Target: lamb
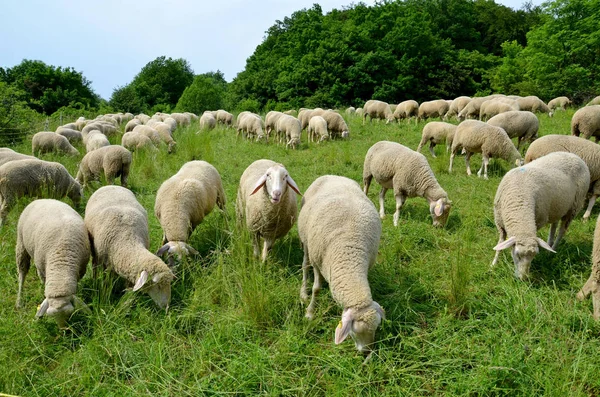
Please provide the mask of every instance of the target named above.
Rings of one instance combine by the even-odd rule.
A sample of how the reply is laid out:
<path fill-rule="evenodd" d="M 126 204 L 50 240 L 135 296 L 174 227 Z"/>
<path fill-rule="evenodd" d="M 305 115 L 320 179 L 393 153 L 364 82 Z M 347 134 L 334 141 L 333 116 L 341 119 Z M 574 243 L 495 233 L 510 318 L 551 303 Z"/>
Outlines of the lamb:
<path fill-rule="evenodd" d="M 302 285 L 300 291 L 300 298 L 305 304 L 308 300 L 307 288 L 308 268 L 312 266 L 314 274 L 314 281 L 310 303 L 306 310 L 306 317 L 313 320 L 317 293 L 321 288 L 323 279 L 329 283 L 329 288 L 334 299 L 343 309 L 341 321 L 335 332 L 335 344 L 341 344 L 350 334 L 358 350 L 366 353 L 372 349 L 376 330 L 385 316 L 384 310 L 377 302 L 373 301 L 367 275 L 368 271 L 376 261 L 382 228 L 373 203 L 362 193 L 359 185 L 355 181 L 340 176 L 326 175 L 318 178 L 311 184 L 302 200 L 302 207 L 298 221 L 298 229 L 304 252 Z"/>
<path fill-rule="evenodd" d="M 296 194 L 301 194 L 298 187 L 282 164 L 278 164 L 270 160 L 262 159 L 254 162 L 246 168 L 241 177 L 237 194 L 236 209 L 237 218 L 240 222 L 245 219 L 245 223 L 253 239 L 254 256 L 258 258 L 259 252 L 260 238 L 264 239 L 262 254 L 262 261 L 265 262 L 269 251 L 276 240 L 285 236 L 291 228 L 296 220 L 297 210 Z"/>
<path fill-rule="evenodd" d="M 515 276 L 522 280 L 528 277 L 531 262 L 541 247 L 553 253 L 571 222 L 583 205 L 590 180 L 590 174 L 584 161 L 575 154 L 555 151 L 528 164 L 508 172 L 499 184 L 494 202 L 494 211 L 495 223 L 499 233 L 499 242 L 494 248 L 496 252 L 492 266 L 497 264 L 500 251 L 512 246 L 512 254 L 515 267 Z M 547 243 L 537 236 L 537 231 L 548 223 L 552 225 Z M 555 239 L 555 231 L 560 220 L 561 226 Z"/>
<path fill-rule="evenodd" d="M 133 292 L 147 285 L 146 291 L 157 305 L 162 309 L 168 309 L 171 292 L 171 285 L 174 275 L 166 264 L 158 257 L 149 251 L 149 234 L 147 214 L 145 209 L 139 204 L 132 192 L 123 187 L 111 185 L 99 188 L 90 198 L 85 209 L 84 222 L 90 236 L 93 268 L 95 277 L 100 268 L 109 269 L 133 284 Z"/>
<path fill-rule="evenodd" d="M 550 109 L 541 99 L 536 96 L 525 96 L 527 97 L 520 98 L 516 100 L 520 110 L 535 112 L 547 113 L 550 118 L 554 114 Z"/>
<path fill-rule="evenodd" d="M 50 131 L 43 131 L 35 134 L 32 139 L 32 152 L 34 155 L 38 154 L 53 152 L 71 155 L 72 156 L 79 156 L 79 151 L 71 145 L 66 137 Z"/>
<path fill-rule="evenodd" d="M 228 127 L 233 127 L 233 115 L 225 110 L 219 109 L 216 114 L 216 118 L 217 122 L 223 124 Z"/>
<path fill-rule="evenodd" d="M 419 105 L 416 101 L 412 100 L 407 100 L 398 104 L 393 114 L 393 115 L 396 120 L 407 119 L 410 123 L 410 118 L 413 117 L 418 118 L 418 113 Z"/>
<path fill-rule="evenodd" d="M 327 121 L 323 117 L 319 116 L 315 116 L 310 119 L 307 131 L 308 139 L 309 142 L 316 141 L 318 137 L 319 142 L 331 138 L 327 129 Z"/>
<path fill-rule="evenodd" d="M 458 150 L 462 148 L 466 153 L 465 159 L 467 171 L 467 175 L 471 175 L 470 164 L 470 158 L 473 153 L 482 153 L 483 159 L 482 166 L 477 174 L 480 178 L 483 169 L 485 179 L 488 179 L 487 170 L 490 157 L 498 157 L 518 165 L 522 164 L 522 157 L 506 133 L 502 128 L 493 126 L 477 120 L 467 120 L 459 124 L 455 132 L 452 144 L 449 171 L 451 174 L 452 170 L 453 160 Z"/>
<path fill-rule="evenodd" d="M 449 109 L 449 105 L 444 99 L 440 99 L 421 103 L 419 107 L 418 115 L 417 120 L 423 120 L 428 118 L 439 117 L 441 121 L 443 116 L 447 113 Z"/>
<path fill-rule="evenodd" d="M 156 151 L 157 149 L 152 140 L 145 135 L 138 132 L 131 131 L 124 134 L 121 141 L 121 145 L 132 152 L 139 149 L 146 149 Z"/>
<path fill-rule="evenodd" d="M 448 113 L 447 111 L 442 120 L 446 121 L 452 117 L 457 117 L 460 112 L 464 109 L 471 100 L 471 98 L 467 96 L 459 96 L 452 101 L 449 107 Z"/>
<path fill-rule="evenodd" d="M 0 166 L 10 161 L 26 159 L 37 159 L 36 157 L 23 154 L 16 152 L 11 149 L 7 148 L 0 148 Z"/>
<path fill-rule="evenodd" d="M 568 97 L 564 96 L 560 96 L 553 99 L 548 102 L 548 108 L 553 112 L 559 109 L 564 110 L 572 104 L 570 99 Z"/>
<path fill-rule="evenodd" d="M 278 118 L 275 127 L 275 131 L 279 134 L 284 135 L 286 140 L 286 150 L 290 145 L 294 149 L 296 149 L 300 143 L 301 131 L 302 131 L 301 122 L 296 118 L 292 116 L 284 114 Z"/>
<path fill-rule="evenodd" d="M 35 159 L 24 159 L 7 162 L 0 167 L 0 227 L 4 224 L 7 215 L 20 197 L 40 197 L 44 195 L 58 199 L 67 196 L 71 199 L 75 207 L 79 205 L 83 192 L 81 185 L 73 178 L 62 164 Z"/>
<path fill-rule="evenodd" d="M 327 128 L 329 131 L 331 139 L 339 135 L 343 138 L 349 138 L 349 129 L 347 124 L 341 115 L 336 112 L 329 110 L 321 113 L 321 117 L 327 122 Z"/>
<path fill-rule="evenodd" d="M 481 105 L 480 109 L 479 120 L 486 121 L 492 117 L 502 113 L 512 111 L 516 111 L 520 110 L 520 109 L 516 101 L 506 98 L 497 98 L 490 100 L 486 101 Z"/>
<path fill-rule="evenodd" d="M 433 150 L 436 145 L 446 142 L 447 148 L 451 147 L 452 141 L 447 141 L 448 135 L 454 136 L 457 126 L 446 122 L 428 122 L 423 129 L 422 136 L 416 152 L 420 152 L 423 145 L 430 141 L 429 151 L 434 159 L 436 156 L 434 150 Z"/>
<path fill-rule="evenodd" d="M 591 194 L 587 208 L 583 216 L 583 220 L 588 220 L 596 200 L 600 195 L 600 146 L 597 144 L 585 139 L 577 137 L 565 135 L 546 135 L 532 143 L 525 156 L 525 162 L 528 163 L 541 157 L 553 152 L 568 152 L 578 155 L 586 164 L 590 173 L 590 184 L 588 192 Z"/>
<path fill-rule="evenodd" d="M 114 184 L 114 180 L 117 176 L 121 178 L 121 186 L 126 187 L 132 161 L 132 153 L 122 146 L 118 145 L 109 145 L 94 150 L 86 154 L 81 161 L 76 179 L 84 188 L 89 180 L 98 180 L 100 176 L 104 172 L 107 183 Z"/>
<path fill-rule="evenodd" d="M 517 138 L 517 149 L 520 150 L 521 144 L 528 140 L 532 142 L 537 139 L 539 127 L 539 121 L 536 115 L 529 111 L 509 111 L 497 115 L 491 118 L 487 122 L 487 124 L 503 128 L 510 138 Z"/>
<path fill-rule="evenodd" d="M 576 111 L 571 120 L 571 135 L 578 136 L 582 135 L 585 139 L 589 139 L 590 137 L 594 136 L 597 143 L 600 142 L 600 105 L 589 105 Z"/>
<path fill-rule="evenodd" d="M 592 99 L 586 106 L 599 105 L 600 105 L 600 95 Z"/>
<path fill-rule="evenodd" d="M 199 124 L 200 126 L 200 130 L 211 130 L 215 128 L 216 126 L 216 120 L 214 116 L 209 112 L 204 112 L 200 118 Z"/>
<path fill-rule="evenodd" d="M 376 100 L 368 100 L 363 107 L 364 112 L 363 115 L 363 125 L 365 124 L 366 118 L 368 115 L 372 121 L 374 119 L 385 119 L 387 124 L 395 119 L 388 103 L 382 101 Z"/>
<path fill-rule="evenodd" d="M 592 295 L 593 309 L 593 316 L 595 320 L 600 320 L 600 217 L 598 217 L 595 228 L 592 255 L 592 268 L 590 276 L 582 288 L 576 296 L 579 301 L 585 300 L 590 294 Z"/>
<path fill-rule="evenodd" d="M 135 118 L 129 121 L 128 121 L 125 127 L 125 132 L 128 132 L 133 130 L 136 126 L 141 125 L 143 124 L 141 120 Z"/>
<path fill-rule="evenodd" d="M 98 130 L 93 130 L 88 133 L 86 140 L 86 152 L 88 153 L 102 147 L 105 147 L 110 145 L 108 138 Z"/>
<path fill-rule="evenodd" d="M 191 161 L 184 164 L 177 173 L 162 183 L 156 195 L 154 210 L 163 230 L 162 246 L 156 254 L 160 256 L 168 252 L 170 264 L 174 264 L 173 255 L 179 259 L 183 256 L 198 252 L 186 243 L 196 227 L 212 210 L 216 204 L 224 212 L 226 197 L 223 189 L 221 177 L 215 167 L 204 161 Z"/>
<path fill-rule="evenodd" d="M 62 127 L 60 127 L 56 130 L 56 134 L 58 134 L 64 136 L 71 144 L 79 142 L 82 142 L 82 136 L 81 132 L 75 129 L 70 129 Z"/>
<path fill-rule="evenodd" d="M 36 314 L 38 318 L 46 315 L 55 318 L 60 328 L 64 328 L 66 321 L 74 311 L 76 305 L 87 307 L 76 295 L 78 281 L 84 276 L 90 256 L 90 244 L 86 228 L 80 215 L 68 205 L 59 201 L 50 199 L 34 200 L 23 211 L 19 219 L 17 227 L 17 238 L 15 251 L 18 274 L 18 292 L 16 304 L 17 309 L 22 306 L 22 296 L 25 278 L 30 269 L 31 259 L 34 260 L 38 275 L 45 287 L 44 298 Z"/>
<path fill-rule="evenodd" d="M 256 136 L 256 140 L 257 142 L 265 138 L 263 127 L 265 126 L 261 118 L 257 115 L 253 113 L 247 112 L 249 113 L 239 114 L 237 121 L 237 136 L 241 132 L 246 134 L 246 136 L 250 139 L 251 136 Z"/>
<path fill-rule="evenodd" d="M 398 143 L 387 141 L 381 141 L 371 146 L 367 153 L 364 162 L 363 175 L 364 193 L 367 194 L 373 177 L 382 187 L 379 197 L 381 219 L 384 219 L 384 197 L 388 189 L 393 189 L 396 202 L 396 210 L 393 218 L 394 226 L 398 225 L 400 209 L 407 198 L 422 197 L 428 201 L 434 227 L 444 227 L 448 218 L 451 207 L 451 203 L 446 192 L 441 187 L 437 181 L 424 155 L 414 151 Z"/>

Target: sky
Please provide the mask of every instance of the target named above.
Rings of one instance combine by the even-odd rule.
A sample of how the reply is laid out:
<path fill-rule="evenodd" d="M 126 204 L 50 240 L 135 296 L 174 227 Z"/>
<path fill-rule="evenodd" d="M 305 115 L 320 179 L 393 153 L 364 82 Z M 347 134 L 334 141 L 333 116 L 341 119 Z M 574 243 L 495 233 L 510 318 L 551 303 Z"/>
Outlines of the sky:
<path fill-rule="evenodd" d="M 151 0 L 10 0 L 3 4 L 3 19 L 0 25 L 0 67 L 13 67 L 25 59 L 40 60 L 50 65 L 75 68 L 91 81 L 93 90 L 105 99 L 109 99 L 114 89 L 129 83 L 144 65 L 160 56 L 186 59 L 196 74 L 219 70 L 223 72 L 226 80 L 230 81 L 245 68 L 246 60 L 263 40 L 266 30 L 278 20 L 282 20 L 296 11 L 320 3 L 324 13 L 350 5 L 352 0 L 174 0 L 167 1 Z M 495 0 L 517 10 L 526 0 Z M 374 5 L 376 0 L 362 0 L 367 5 Z M 534 5 L 541 4 L 541 0 L 533 0 Z"/>

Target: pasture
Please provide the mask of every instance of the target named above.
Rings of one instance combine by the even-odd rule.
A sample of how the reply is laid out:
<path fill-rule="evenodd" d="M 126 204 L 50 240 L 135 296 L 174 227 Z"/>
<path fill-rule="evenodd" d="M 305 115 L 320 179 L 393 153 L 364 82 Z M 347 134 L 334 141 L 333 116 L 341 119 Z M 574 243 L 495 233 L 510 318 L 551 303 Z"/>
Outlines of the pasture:
<path fill-rule="evenodd" d="M 25 281 L 24 309 L 16 310 L 17 275 L 14 252 L 18 216 L 30 200 L 20 200 L 0 234 L 0 393 L 49 396 L 82 395 L 151 395 L 156 396 L 217 394 L 282 395 L 533 395 L 579 396 L 600 394 L 599 362 L 600 326 L 592 318 L 591 299 L 580 304 L 574 297 L 590 274 L 592 242 L 598 206 L 593 211 L 591 221 L 584 224 L 579 214 L 554 255 L 543 250 L 533 259 L 531 280 L 523 283 L 513 277 L 513 262 L 508 252 L 502 254 L 498 267 L 489 270 L 498 238 L 493 217 L 493 198 L 503 174 L 513 165 L 492 158 L 487 181 L 465 173 L 464 157 L 457 156 L 452 175 L 447 172 L 449 157 L 443 145 L 436 146 L 437 159 L 422 148 L 436 176 L 454 204 L 446 229 L 434 229 L 425 198 L 408 199 L 401 211 L 399 227 L 392 225 L 393 193 L 387 193 L 379 257 L 369 276 L 373 298 L 383 306 L 387 317 L 377 332 L 375 350 L 368 363 L 349 340 L 336 347 L 332 340 L 342 312 L 325 286 L 318 297 L 315 321 L 307 321 L 299 298 L 302 252 L 296 227 L 274 246 L 266 265 L 253 258 L 250 236 L 235 223 L 235 199 L 240 175 L 255 159 L 266 158 L 283 163 L 303 192 L 319 175 L 332 174 L 347 176 L 362 184 L 363 159 L 369 147 L 380 140 L 392 140 L 416 149 L 424 123 L 363 123 L 358 117 L 349 117 L 350 139 L 308 145 L 305 132 L 299 150 L 286 150 L 284 146 L 245 141 L 223 127 L 196 135 L 197 125 L 175 131 L 176 153 L 135 154 L 129 181 L 130 188 L 148 212 L 153 252 L 160 246 L 162 232 L 153 210 L 157 188 L 186 162 L 198 158 L 212 163 L 221 174 L 227 197 L 227 213 L 214 210 L 192 235 L 191 243 L 201 254 L 179 265 L 168 312 L 160 311 L 146 294 L 127 292 L 122 281 L 107 275 L 93 281 L 90 268 L 80 283 L 80 295 L 93 311 L 91 315 L 75 313 L 66 332 L 49 319 L 33 320 L 37 306 L 43 299 L 43 289 L 33 267 Z M 550 118 L 540 114 L 540 134 L 568 134 L 573 109 Z M 61 162 L 75 176 L 79 159 L 47 154 L 41 158 Z M 379 185 L 374 181 L 368 195 L 378 208 Z M 470 163 L 476 172 L 481 163 L 481 155 L 474 155 Z M 30 154 L 30 140 L 13 149 Z M 100 184 L 86 188 L 83 204 Z M 547 238 L 548 226 L 538 236 Z"/>

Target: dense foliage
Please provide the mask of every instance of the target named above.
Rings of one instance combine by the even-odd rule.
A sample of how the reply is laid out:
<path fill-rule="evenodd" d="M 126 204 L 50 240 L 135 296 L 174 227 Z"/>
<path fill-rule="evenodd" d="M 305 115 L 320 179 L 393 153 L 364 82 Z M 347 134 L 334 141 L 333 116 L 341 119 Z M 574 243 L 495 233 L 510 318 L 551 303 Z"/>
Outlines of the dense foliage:
<path fill-rule="evenodd" d="M 176 110 L 183 112 L 191 112 L 197 114 L 201 114 L 206 110 L 211 110 L 220 109 L 225 107 L 225 100 L 227 88 L 227 84 L 222 72 L 218 71 L 215 73 L 211 72 L 195 76 L 192 84 L 186 88 L 177 103 Z"/>

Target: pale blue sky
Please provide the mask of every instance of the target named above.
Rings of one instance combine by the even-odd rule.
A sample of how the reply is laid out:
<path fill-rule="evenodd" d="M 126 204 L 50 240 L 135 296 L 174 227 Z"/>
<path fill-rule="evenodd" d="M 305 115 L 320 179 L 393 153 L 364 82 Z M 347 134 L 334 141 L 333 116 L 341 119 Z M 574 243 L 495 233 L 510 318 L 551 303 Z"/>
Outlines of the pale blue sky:
<path fill-rule="evenodd" d="M 262 40 L 266 31 L 277 19 L 281 20 L 299 9 L 312 7 L 313 3 L 320 3 L 324 12 L 350 4 L 352 0 L 266 0 L 260 1 L 238 0 L 173 0 L 169 1 L 149 0 L 145 1 L 131 0 L 8 0 L 3 3 L 3 19 L 0 25 L 0 67 L 11 67 L 26 59 L 40 60 L 55 66 L 73 67 L 91 80 L 93 89 L 108 100 L 114 88 L 129 83 L 145 64 L 162 55 L 174 58 L 183 58 L 189 61 L 195 74 L 221 70 L 229 82 L 244 68 L 246 60 Z M 497 2 L 519 9 L 525 0 L 502 0 Z M 371 6 L 376 0 L 363 0 Z M 534 0 L 534 4 L 540 4 L 542 0 Z"/>

